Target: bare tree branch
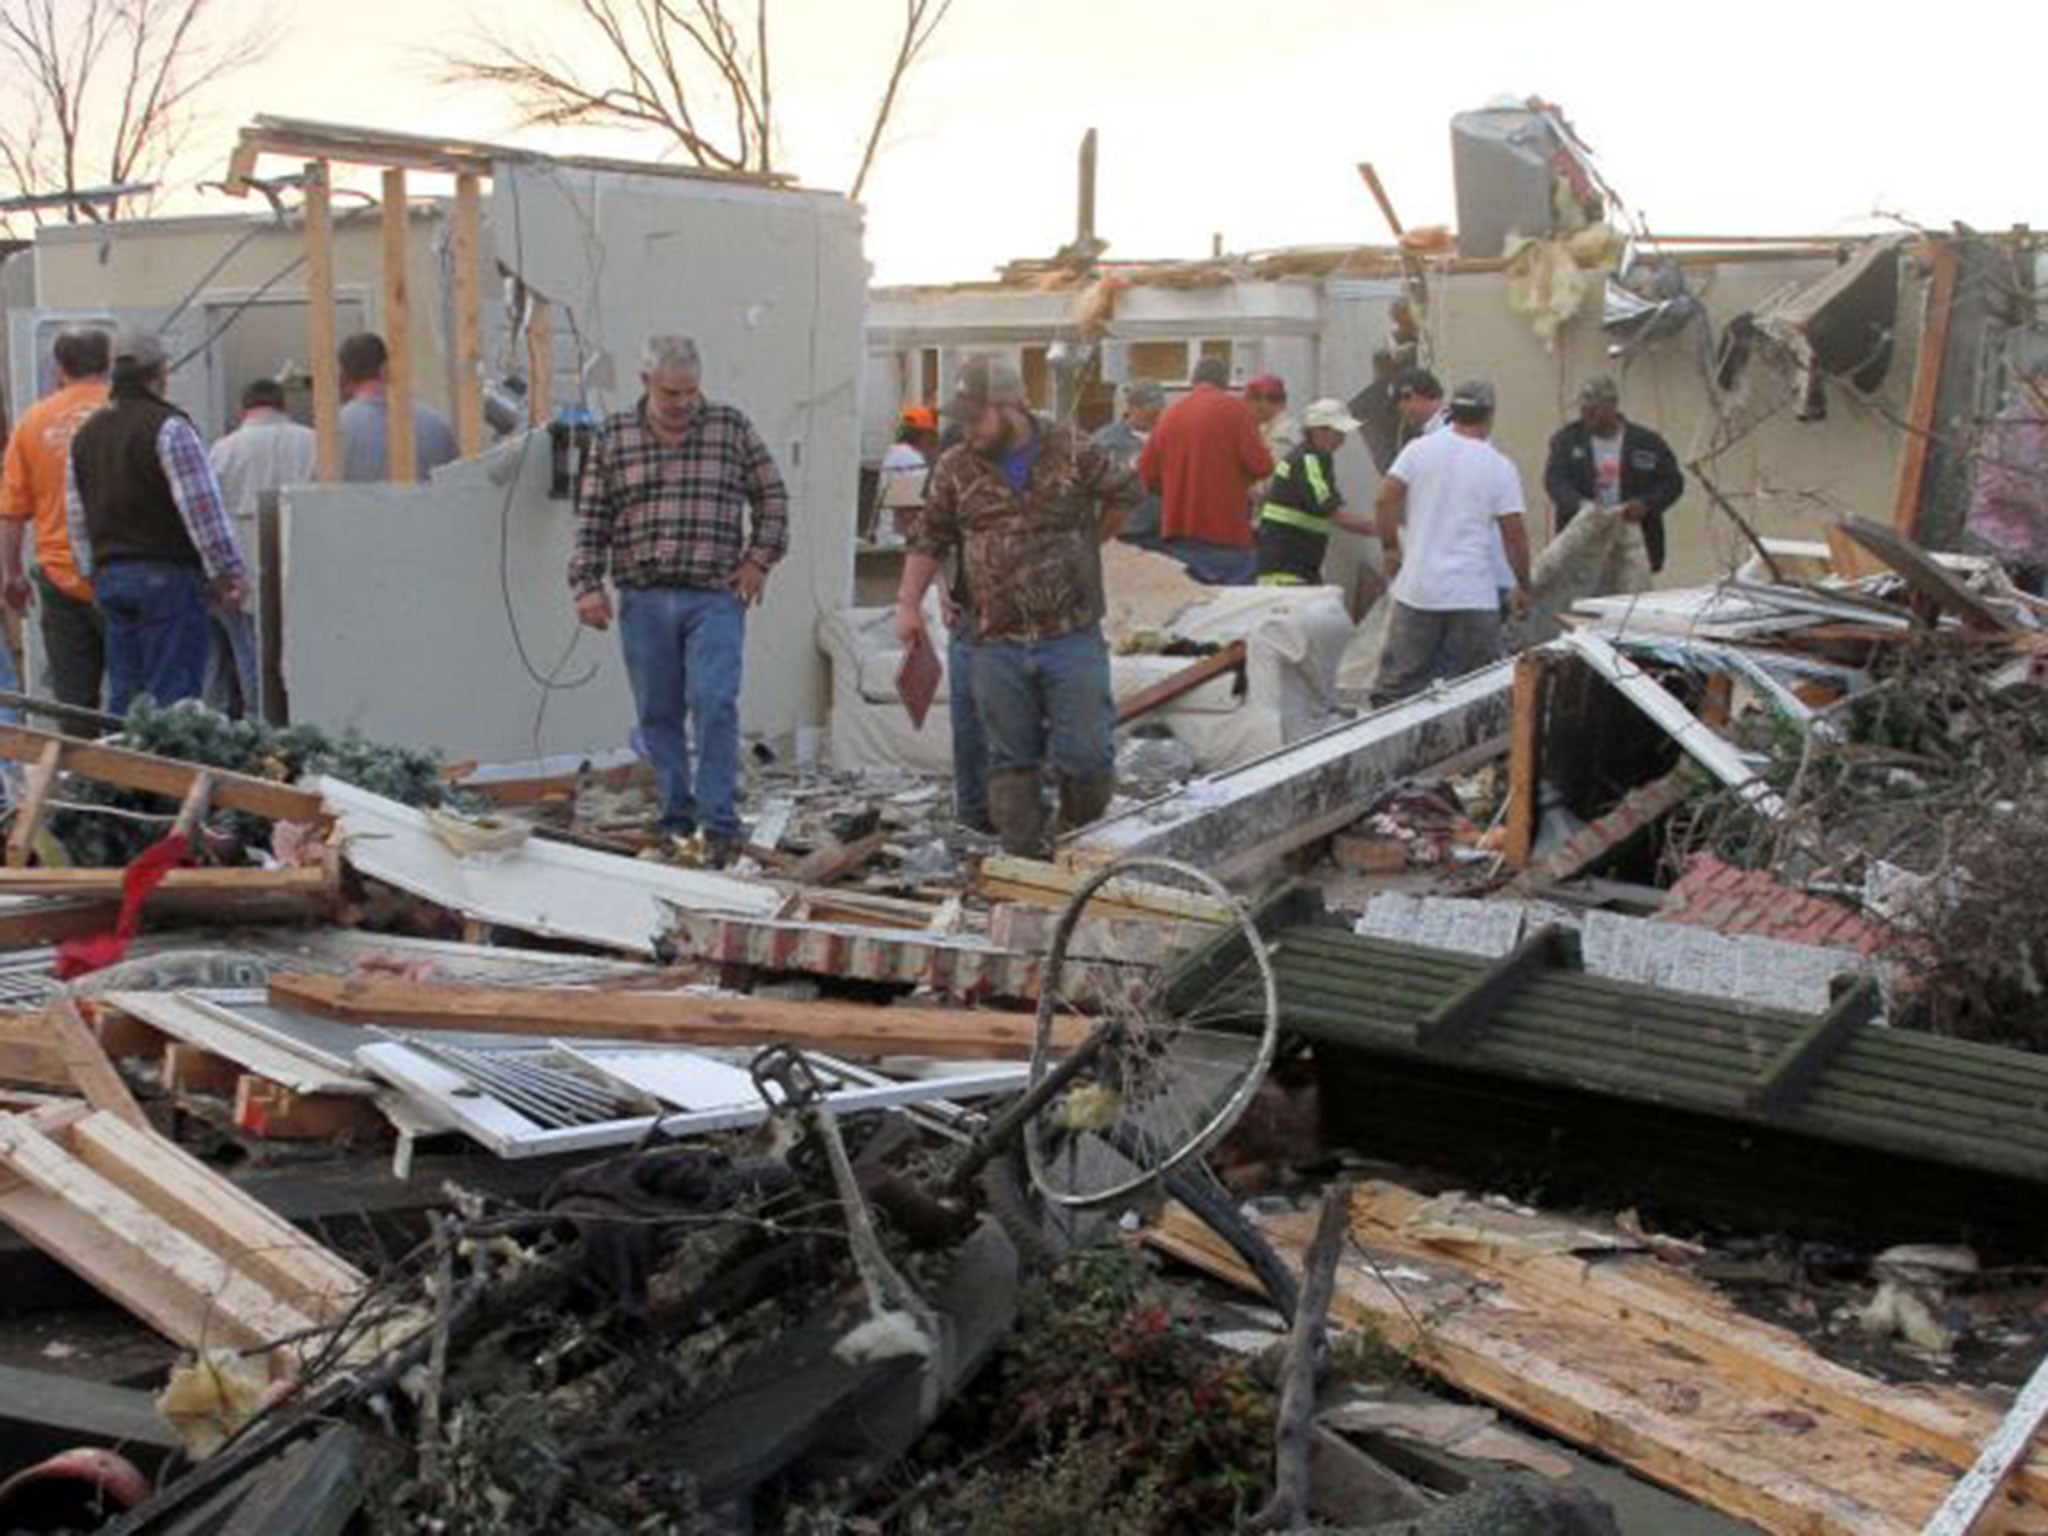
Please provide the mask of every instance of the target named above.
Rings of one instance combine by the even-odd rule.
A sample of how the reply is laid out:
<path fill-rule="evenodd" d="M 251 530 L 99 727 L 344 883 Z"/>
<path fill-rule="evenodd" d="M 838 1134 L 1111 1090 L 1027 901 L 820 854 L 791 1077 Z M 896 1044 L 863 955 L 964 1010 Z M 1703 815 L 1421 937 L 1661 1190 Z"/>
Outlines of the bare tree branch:
<path fill-rule="evenodd" d="M 904 26 L 896 56 L 875 114 L 858 169 L 848 195 L 858 202 L 877 155 L 885 130 L 892 116 L 903 81 L 952 8 L 953 0 L 904 0 Z"/>
<path fill-rule="evenodd" d="M 615 128 L 655 133 L 666 141 L 664 149 L 707 168 L 773 175 L 777 167 L 768 0 L 560 0 L 565 23 L 587 42 L 595 62 L 574 65 L 554 48 L 535 41 L 482 36 L 474 51 L 443 56 L 445 79 L 500 87 L 512 97 L 528 126 Z M 858 198 L 878 154 L 905 77 L 952 9 L 953 0 L 904 0 L 904 27 L 874 119 L 869 128 L 851 195 Z"/>
<path fill-rule="evenodd" d="M 114 186 L 166 173 L 181 151 L 196 99 L 227 75 L 256 63 L 272 48 L 276 33 L 265 25 L 226 33 L 216 24 L 217 0 L 0 0 L 0 60 L 16 86 L 0 102 L 0 168 L 21 192 L 54 193 L 66 199 L 58 212 L 69 223 L 119 216 L 119 203 L 103 205 L 80 196 L 101 179 Z"/>

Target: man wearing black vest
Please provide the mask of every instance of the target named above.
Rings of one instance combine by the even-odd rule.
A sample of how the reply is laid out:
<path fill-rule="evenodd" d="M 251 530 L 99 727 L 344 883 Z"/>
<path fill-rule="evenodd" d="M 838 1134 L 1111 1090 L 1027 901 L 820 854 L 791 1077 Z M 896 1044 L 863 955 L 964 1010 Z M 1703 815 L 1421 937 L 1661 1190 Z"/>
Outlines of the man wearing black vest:
<path fill-rule="evenodd" d="M 124 332 L 116 338 L 109 405 L 86 421 L 72 440 L 67 485 L 67 510 L 73 547 L 106 624 L 109 711 L 121 715 L 144 693 L 161 705 L 202 694 L 211 644 L 208 604 L 239 611 L 248 599 L 247 566 L 235 539 L 204 444 L 189 418 L 164 398 L 169 362 L 159 338 L 148 332 Z"/>

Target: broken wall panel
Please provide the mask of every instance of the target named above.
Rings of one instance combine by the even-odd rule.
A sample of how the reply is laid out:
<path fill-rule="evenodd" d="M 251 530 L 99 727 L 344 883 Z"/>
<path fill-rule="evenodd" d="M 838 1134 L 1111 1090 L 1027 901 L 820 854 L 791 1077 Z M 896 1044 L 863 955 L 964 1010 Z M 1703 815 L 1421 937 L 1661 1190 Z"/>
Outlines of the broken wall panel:
<path fill-rule="evenodd" d="M 742 728 L 771 738 L 822 721 L 828 684 L 814 637 L 817 618 L 851 601 L 858 474 L 858 406 L 867 277 L 860 208 L 841 196 L 663 175 L 633 175 L 536 160 L 495 166 L 490 197 L 490 235 L 499 264 L 551 303 L 558 317 L 555 398 L 603 412 L 629 409 L 638 397 L 642 350 L 652 334 L 690 335 L 703 352 L 705 393 L 746 411 L 770 447 L 790 492 L 790 549 L 770 579 L 763 604 L 749 617 Z M 617 745 L 630 718 L 622 716 L 613 735 L 574 743 L 585 748 Z M 567 592 L 558 566 L 551 572 L 561 613 L 567 616 Z M 616 641 L 605 637 L 596 647 L 615 657 Z M 550 510 L 565 522 L 569 509 L 558 502 Z M 543 642 L 535 650 L 551 660 L 556 652 Z"/>
<path fill-rule="evenodd" d="M 1222 773 L 1194 780 L 1169 796 L 1088 829 L 1068 850 L 1077 862 L 1106 862 L 1133 854 L 1182 859 L 1227 876 L 1251 872 L 1255 864 L 1334 831 L 1388 784 L 1500 740 L 1503 753 L 1510 714 L 1512 663 L 1499 663 Z"/>

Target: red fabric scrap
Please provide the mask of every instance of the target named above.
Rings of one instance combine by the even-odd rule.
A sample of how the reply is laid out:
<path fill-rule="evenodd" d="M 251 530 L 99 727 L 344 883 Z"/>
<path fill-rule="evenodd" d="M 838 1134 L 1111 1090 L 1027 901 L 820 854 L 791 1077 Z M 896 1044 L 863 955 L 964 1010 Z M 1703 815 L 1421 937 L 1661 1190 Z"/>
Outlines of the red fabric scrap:
<path fill-rule="evenodd" d="M 68 981 L 120 962 L 140 930 L 145 902 L 172 870 L 186 863 L 191 850 L 185 835 L 174 832 L 147 848 L 127 867 L 123 879 L 123 901 L 118 921 L 112 932 L 60 943 L 53 971 L 58 980 Z"/>

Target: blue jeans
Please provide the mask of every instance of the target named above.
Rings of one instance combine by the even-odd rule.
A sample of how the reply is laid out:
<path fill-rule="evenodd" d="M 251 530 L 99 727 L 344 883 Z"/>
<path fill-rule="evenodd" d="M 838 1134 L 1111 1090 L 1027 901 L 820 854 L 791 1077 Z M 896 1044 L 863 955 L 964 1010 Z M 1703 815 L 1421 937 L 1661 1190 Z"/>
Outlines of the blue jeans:
<path fill-rule="evenodd" d="M 737 840 L 743 833 L 736 806 L 745 606 L 736 595 L 723 589 L 672 587 L 623 588 L 618 596 L 621 643 L 638 714 L 637 747 L 652 765 L 661 795 L 661 826 L 668 832 L 686 836 L 700 825 L 712 838 Z M 695 733 L 697 751 L 694 784 L 686 725 Z"/>
<path fill-rule="evenodd" d="M 954 773 L 953 796 L 956 821 L 977 831 L 990 828 L 988 777 L 990 761 L 989 743 L 974 692 L 973 669 L 977 645 L 956 629 L 951 636 L 946 665 L 949 689 L 948 703 Z"/>
<path fill-rule="evenodd" d="M 161 706 L 202 695 L 211 647 L 207 586 L 200 568 L 174 562 L 151 560 L 119 560 L 102 564 L 93 574 L 94 600 L 105 621 L 109 713 L 124 716 L 137 698 L 146 694 Z"/>
<path fill-rule="evenodd" d="M 1079 780 L 1114 772 L 1114 707 L 1108 650 L 1098 624 L 1062 637 L 1038 642 L 984 641 L 976 645 L 972 669 L 974 694 L 988 739 L 990 770 L 1040 769 L 1047 761 L 1065 778 Z"/>
<path fill-rule="evenodd" d="M 1253 546 L 1239 547 L 1188 539 L 1169 539 L 1164 546 L 1165 552 L 1180 561 L 1195 580 L 1208 585 L 1227 586 L 1250 585 L 1255 581 L 1257 566 L 1257 551 Z"/>
<path fill-rule="evenodd" d="M 210 617 L 212 640 L 203 695 L 210 708 L 237 718 L 261 718 L 262 710 L 259 661 L 254 616 L 246 611 L 214 612 Z"/>

